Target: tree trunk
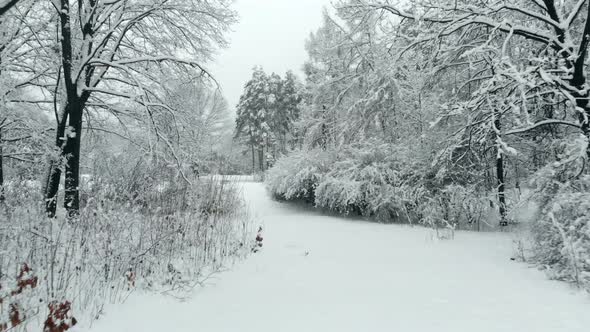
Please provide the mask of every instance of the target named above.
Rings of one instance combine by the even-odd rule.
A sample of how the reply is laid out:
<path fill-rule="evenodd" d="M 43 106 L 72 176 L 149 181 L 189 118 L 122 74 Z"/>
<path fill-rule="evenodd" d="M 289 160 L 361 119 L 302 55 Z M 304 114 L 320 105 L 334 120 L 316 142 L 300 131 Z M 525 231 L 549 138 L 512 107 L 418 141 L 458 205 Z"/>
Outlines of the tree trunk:
<path fill-rule="evenodd" d="M 590 93 L 586 87 L 586 75 L 585 71 L 587 54 L 587 49 L 590 43 L 590 6 L 587 7 L 586 20 L 578 55 L 578 56 L 573 64 L 573 74 L 569 84 L 577 88 L 572 94 L 576 99 L 576 106 L 584 112 L 579 114 L 579 120 L 582 132 L 590 141 L 590 114 L 589 101 Z M 589 143 L 586 153 L 588 158 L 590 159 L 590 145 Z M 583 94 L 579 92 L 583 90 Z"/>
<path fill-rule="evenodd" d="M 253 143 L 251 143 L 252 160 L 252 174 L 255 174 L 255 148 Z"/>
<path fill-rule="evenodd" d="M 48 217 L 51 218 L 55 217 L 57 205 L 57 196 L 59 189 L 59 184 L 61 180 L 61 157 L 63 156 L 64 142 L 64 138 L 66 126 L 67 114 L 67 109 L 62 113 L 62 118 L 57 121 L 56 139 L 55 143 L 57 148 L 58 156 L 54 156 L 50 162 L 47 177 L 45 188 L 45 210 Z"/>
<path fill-rule="evenodd" d="M 270 156 L 271 149 L 270 151 L 271 146 L 270 145 L 270 140 L 268 136 L 266 139 L 267 154 L 266 152 L 265 159 L 265 169 L 270 169 L 270 161 L 268 157 L 269 154 Z M 273 159 L 276 155 L 275 150 L 276 146 L 274 143 L 272 147 L 273 151 Z"/>
<path fill-rule="evenodd" d="M 57 196 L 59 188 L 59 184 L 61 179 L 61 169 L 59 163 L 59 158 L 56 160 L 51 160 L 49 166 L 45 189 L 45 210 L 47 217 L 52 218 L 56 217 L 57 200 Z"/>
<path fill-rule="evenodd" d="M 3 172 L 3 153 L 2 132 L 2 125 L 3 125 L 6 118 L 1 122 L 0 123 L 0 203 L 3 203 L 5 200 L 4 177 Z M 2 72 L 0 68 L 0 76 Z M 0 65 L 1 63 L 1 56 L 0 58 Z"/>
<path fill-rule="evenodd" d="M 582 132 L 586 137 L 590 142 L 590 109 L 589 104 L 590 92 L 586 92 L 582 94 L 576 92 L 571 94 L 573 94 L 576 100 L 576 104 L 577 108 L 583 110 L 579 115 L 579 121 Z M 581 92 L 586 90 L 583 87 L 585 83 L 585 78 L 581 79 L 579 77 L 577 81 L 572 81 L 572 84 L 576 84 L 574 86 L 580 87 Z M 590 144 L 589 144 L 586 151 L 587 158 L 590 160 Z"/>
<path fill-rule="evenodd" d="M 3 154 L 2 135 L 2 128 L 0 128 L 0 204 L 4 202 L 5 200 L 4 182 L 3 169 Z"/>
<path fill-rule="evenodd" d="M 589 120 L 582 123 L 582 130 L 588 141 L 590 142 L 590 126 L 588 122 Z M 588 144 L 586 153 L 588 161 L 589 159 L 590 161 L 590 144 Z M 586 115 L 590 120 L 590 110 L 588 109 L 586 109 Z"/>
<path fill-rule="evenodd" d="M 580 112 L 579 116 L 579 120 L 582 132 L 590 142 L 590 111 L 589 104 L 590 92 L 586 92 L 582 94 L 574 93 L 574 97 L 576 98 L 576 106 L 580 109 L 584 110 L 584 113 Z M 576 82 L 571 82 L 578 85 L 575 86 L 583 87 L 585 83 L 586 79 L 581 79 Z M 586 151 L 587 158 L 590 160 L 590 144 L 589 144 Z M 586 90 L 581 88 L 581 92 Z"/>
<path fill-rule="evenodd" d="M 61 157 L 65 157 L 66 161 L 64 205 L 68 213 L 68 216 L 72 216 L 78 213 L 79 207 L 79 173 L 82 118 L 85 103 L 88 99 L 89 95 L 86 91 L 82 96 L 78 96 L 78 87 L 73 74 L 73 49 L 72 27 L 70 17 L 70 4 L 69 0 L 60 0 L 61 7 L 59 12 L 61 33 L 60 41 L 62 52 L 61 64 L 62 66 L 66 97 L 66 102 L 65 111 L 62 118 L 65 133 L 65 118 L 67 115 L 69 127 L 74 131 L 70 133 L 65 138 L 65 143 L 61 152 Z M 59 176 L 61 171 L 54 169 L 48 183 L 48 186 L 58 184 L 52 188 L 57 194 L 57 188 L 59 184 Z M 83 31 L 84 35 L 84 39 L 86 39 L 87 31 Z M 55 199 L 52 199 L 51 204 L 56 204 Z M 86 77 L 89 78 L 89 72 L 86 72 Z"/>
<path fill-rule="evenodd" d="M 321 126 L 321 142 L 320 142 L 322 150 L 326 151 L 327 150 L 328 136 L 327 127 L 324 121 Z"/>
<path fill-rule="evenodd" d="M 578 90 L 571 92 L 576 101 L 576 105 L 578 109 L 583 110 L 583 112 L 580 112 L 578 117 L 582 133 L 590 140 L 590 111 L 589 104 L 590 92 L 585 88 L 586 80 L 584 69 L 584 63 L 579 61 L 574 64 L 574 72 L 573 77 L 570 81 L 570 84 L 578 89 Z M 590 145 L 589 143 L 586 153 L 588 158 L 590 159 Z M 587 47 L 587 42 L 583 43 L 583 47 Z M 584 52 L 582 57 L 585 58 L 586 51 Z M 589 37 L 585 37 L 586 40 Z"/>
<path fill-rule="evenodd" d="M 508 224 L 506 216 L 507 213 L 506 208 L 505 185 L 504 170 L 504 158 L 503 153 L 497 144 L 496 153 L 496 167 L 497 189 L 499 207 L 500 221 L 500 226 L 507 226 Z M 494 121 L 494 125 L 499 133 L 501 129 L 501 124 L 500 119 L 498 114 Z"/>
<path fill-rule="evenodd" d="M 80 159 L 81 145 L 82 123 L 82 118 L 83 106 L 80 100 L 76 98 L 70 103 L 69 126 L 74 132 L 68 135 L 66 144 L 64 150 L 64 154 L 66 158 L 64 202 L 64 206 L 68 212 L 68 216 L 73 216 L 77 215 L 80 207 L 79 196 L 80 172 Z"/>
<path fill-rule="evenodd" d="M 260 171 L 263 172 L 264 172 L 264 147 L 259 147 L 258 150 L 259 163 Z"/>
<path fill-rule="evenodd" d="M 504 170 L 504 162 L 503 153 L 499 152 L 497 157 L 496 164 L 497 179 L 498 191 L 498 195 L 500 219 L 500 226 L 507 226 L 508 222 L 506 216 L 507 213 L 506 208 L 505 187 Z"/>

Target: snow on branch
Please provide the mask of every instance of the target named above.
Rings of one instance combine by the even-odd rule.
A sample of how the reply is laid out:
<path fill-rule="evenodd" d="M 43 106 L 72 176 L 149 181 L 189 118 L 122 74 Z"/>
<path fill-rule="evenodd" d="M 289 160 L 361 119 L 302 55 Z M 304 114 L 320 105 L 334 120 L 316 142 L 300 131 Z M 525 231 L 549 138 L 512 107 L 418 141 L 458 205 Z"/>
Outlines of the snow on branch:
<path fill-rule="evenodd" d="M 511 135 L 523 133 L 527 132 L 542 126 L 551 125 L 564 125 L 574 127 L 579 129 L 580 125 L 579 124 L 567 121 L 559 120 L 544 120 L 536 123 L 531 126 L 524 128 L 519 128 L 510 130 L 504 133 L 506 135 Z"/>

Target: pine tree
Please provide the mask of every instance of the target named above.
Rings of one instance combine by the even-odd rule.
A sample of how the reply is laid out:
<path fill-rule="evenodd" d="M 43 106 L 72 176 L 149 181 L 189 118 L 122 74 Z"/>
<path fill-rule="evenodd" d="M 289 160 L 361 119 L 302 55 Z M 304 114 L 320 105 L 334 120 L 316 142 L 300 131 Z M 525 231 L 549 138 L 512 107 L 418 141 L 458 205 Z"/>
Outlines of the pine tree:
<path fill-rule="evenodd" d="M 288 141 L 294 138 L 294 123 L 299 117 L 299 106 L 301 99 L 299 91 L 301 85 L 292 71 L 287 73 L 285 79 L 275 73 L 267 76 L 261 67 L 255 67 L 251 79 L 246 83 L 243 93 L 237 106 L 236 136 L 243 136 L 247 137 L 252 155 L 252 164 L 253 172 L 256 168 L 256 155 L 258 155 L 259 170 L 264 171 L 280 153 L 286 153 Z"/>
<path fill-rule="evenodd" d="M 258 156 L 259 170 L 264 172 L 264 149 L 267 138 L 270 132 L 270 127 L 267 122 L 268 118 L 269 97 L 268 78 L 261 67 L 254 67 L 252 78 L 246 83 L 243 93 L 237 106 L 236 136 L 247 136 L 252 154 L 253 172 L 256 167 L 256 153 Z"/>
<path fill-rule="evenodd" d="M 295 75 L 292 71 L 288 71 L 285 76 L 282 86 L 281 101 L 284 117 L 283 122 L 283 135 L 284 133 L 281 149 L 282 153 L 286 153 L 286 147 L 289 142 L 292 142 L 297 139 L 297 134 L 294 127 L 295 122 L 300 118 L 300 106 L 302 99 L 300 91 L 301 89 L 301 84 Z"/>

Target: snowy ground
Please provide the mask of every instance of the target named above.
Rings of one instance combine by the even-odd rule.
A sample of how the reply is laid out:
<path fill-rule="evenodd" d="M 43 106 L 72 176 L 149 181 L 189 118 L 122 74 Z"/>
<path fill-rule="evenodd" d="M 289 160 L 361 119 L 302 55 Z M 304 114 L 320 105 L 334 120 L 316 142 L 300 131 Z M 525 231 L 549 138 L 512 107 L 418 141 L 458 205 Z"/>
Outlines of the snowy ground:
<path fill-rule="evenodd" d="M 265 229 L 264 249 L 196 291 L 191 300 L 183 302 L 159 295 L 132 295 L 125 304 L 106 307 L 105 315 L 89 330 L 93 332 L 174 331 L 296 332 L 361 331 L 481 332 L 488 331 L 501 332 L 590 331 L 590 297 L 575 290 L 563 283 L 547 280 L 543 274 L 522 264 L 510 261 L 511 239 L 505 234 L 458 233 L 453 241 L 433 241 L 428 229 L 376 224 L 320 215 L 288 204 L 273 202 L 267 197 L 262 184 L 245 183 L 245 192 L 254 212 Z"/>

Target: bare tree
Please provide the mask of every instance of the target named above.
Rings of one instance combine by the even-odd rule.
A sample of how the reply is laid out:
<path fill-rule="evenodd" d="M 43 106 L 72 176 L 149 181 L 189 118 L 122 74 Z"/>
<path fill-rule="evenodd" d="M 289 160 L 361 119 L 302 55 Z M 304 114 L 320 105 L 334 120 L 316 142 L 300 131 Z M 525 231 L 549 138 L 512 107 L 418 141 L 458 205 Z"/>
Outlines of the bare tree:
<path fill-rule="evenodd" d="M 587 0 L 556 1 L 552 0 L 528 1 L 489 1 L 484 3 L 476 1 L 424 0 L 414 2 L 410 5 L 401 5 L 388 0 L 350 0 L 339 3 L 340 10 L 351 11 L 360 23 L 375 13 L 391 19 L 380 19 L 380 28 L 390 37 L 389 51 L 397 62 L 426 50 L 426 60 L 433 68 L 431 75 L 442 83 L 442 78 L 458 78 L 461 84 L 455 84 L 448 107 L 442 110 L 440 118 L 453 119 L 461 125 L 455 133 L 461 137 L 458 146 L 487 143 L 493 148 L 499 210 L 502 225 L 506 225 L 505 172 L 506 157 L 513 151 L 505 141 L 509 135 L 520 135 L 543 128 L 550 130 L 557 125 L 563 125 L 567 128 L 579 128 L 582 134 L 590 138 L 589 120 L 590 112 L 586 73 L 587 51 L 590 35 L 590 7 Z M 590 158 L 590 148 L 586 154 Z"/>
<path fill-rule="evenodd" d="M 33 115 L 40 112 L 29 112 L 31 107 L 43 107 L 50 104 L 50 97 L 52 88 L 55 84 L 54 73 L 48 61 L 50 57 L 52 41 L 46 28 L 51 21 L 51 16 L 46 14 L 47 4 L 33 1 L 23 1 L 18 3 L 10 3 L 12 10 L 0 16 L 0 166 L 0 187 L 3 187 L 4 175 L 4 161 L 9 160 L 28 163 L 36 159 L 42 149 L 29 149 L 28 144 L 31 138 L 36 137 L 39 132 L 34 124 L 38 119 Z M 18 149 L 15 145 L 20 147 L 27 146 L 27 149 Z M 28 143 L 21 146 L 23 142 Z"/>
<path fill-rule="evenodd" d="M 110 2 L 91 0 L 81 1 L 55 0 L 54 4 L 59 16 L 59 22 L 63 92 L 64 98 L 57 117 L 57 134 L 56 145 L 65 161 L 65 207 L 73 214 L 79 209 L 79 170 L 82 127 L 85 111 L 91 107 L 108 111 L 114 114 L 121 111 L 113 106 L 112 99 L 125 100 L 142 106 L 146 117 L 151 118 L 155 109 L 173 112 L 171 108 L 164 104 L 153 87 L 158 85 L 163 78 L 155 73 L 164 69 L 194 72 L 197 76 L 209 75 L 201 64 L 206 62 L 216 47 L 224 44 L 223 34 L 234 19 L 234 13 L 229 8 L 230 1 L 224 0 L 209 1 L 183 0 L 134 1 L 123 0 Z M 56 199 L 61 173 L 58 160 L 54 160 L 49 173 L 46 192 L 46 208 L 49 216 L 55 215 Z"/>
<path fill-rule="evenodd" d="M 525 104 L 542 90 L 541 94 L 550 92 L 560 95 L 573 104 L 568 110 L 577 115 L 577 124 L 563 120 L 551 119 L 537 123 L 525 122 L 525 126 L 504 128 L 506 133 L 521 133 L 542 126 L 557 124 L 579 127 L 584 136 L 590 137 L 590 123 L 589 90 L 585 88 L 587 77 L 585 71 L 588 44 L 590 40 L 590 7 L 587 0 L 556 1 L 552 0 L 526 1 L 491 1 L 484 4 L 474 1 L 425 0 L 416 2 L 412 9 L 394 5 L 389 0 L 377 1 L 354 0 L 344 3 L 343 7 L 391 14 L 405 22 L 413 22 L 420 25 L 421 32 L 414 36 L 397 36 L 408 41 L 398 52 L 401 56 L 410 49 L 427 44 L 431 45 L 437 50 L 432 53 L 447 66 L 468 66 L 474 64 L 465 58 L 475 52 L 488 52 L 493 48 L 499 51 L 508 49 L 512 42 L 527 43 L 530 47 L 531 57 L 528 65 L 532 67 L 528 76 L 535 78 L 535 88 L 527 89 L 519 103 Z M 487 31 L 486 38 L 474 40 L 469 33 L 474 30 Z M 516 59 L 505 52 L 498 54 L 509 58 L 514 65 Z M 519 73 L 513 71 L 510 76 L 517 82 Z M 453 63 L 442 59 L 454 59 Z M 521 92 L 516 88 L 515 94 Z"/>

